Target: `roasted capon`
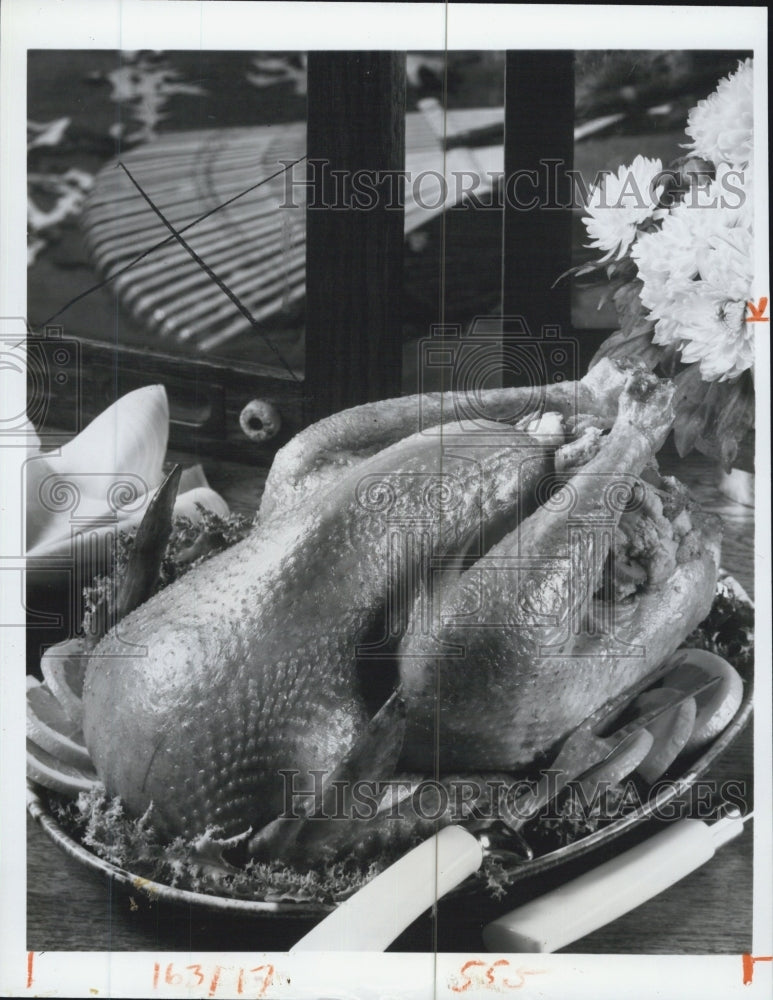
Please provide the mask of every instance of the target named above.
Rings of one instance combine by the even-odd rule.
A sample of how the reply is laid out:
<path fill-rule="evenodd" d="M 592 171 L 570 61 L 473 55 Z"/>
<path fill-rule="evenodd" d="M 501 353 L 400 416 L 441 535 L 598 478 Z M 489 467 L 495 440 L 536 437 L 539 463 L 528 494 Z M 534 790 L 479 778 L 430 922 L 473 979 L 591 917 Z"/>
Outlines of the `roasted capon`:
<path fill-rule="evenodd" d="M 699 513 L 678 485 L 658 478 L 652 462 L 671 426 L 673 385 L 638 369 L 604 360 L 578 382 L 534 388 L 488 390 L 475 396 L 436 394 L 373 403 L 337 414 L 306 429 L 278 452 L 268 478 L 256 525 L 247 539 L 196 567 L 124 618 L 94 649 L 89 659 L 83 693 L 85 741 L 101 782 L 137 816 L 153 805 L 152 818 L 162 835 L 193 837 L 216 826 L 225 837 L 242 837 L 250 852 L 280 856 L 290 842 L 277 819 L 286 808 L 287 773 L 299 788 L 312 786 L 314 771 L 345 780 L 442 771 L 521 770 L 546 753 L 598 705 L 642 677 L 673 652 L 709 611 L 717 577 L 720 535 L 718 520 Z M 374 690 L 385 697 L 397 690 L 374 723 Z"/>

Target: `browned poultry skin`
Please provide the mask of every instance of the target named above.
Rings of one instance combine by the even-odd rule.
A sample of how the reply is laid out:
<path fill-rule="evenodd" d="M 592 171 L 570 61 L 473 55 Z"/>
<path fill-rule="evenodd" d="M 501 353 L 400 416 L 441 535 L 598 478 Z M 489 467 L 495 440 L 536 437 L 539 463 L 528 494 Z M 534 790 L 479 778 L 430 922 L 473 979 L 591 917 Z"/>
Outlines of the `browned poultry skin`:
<path fill-rule="evenodd" d="M 618 420 L 597 455 L 577 472 L 553 501 L 542 506 L 458 579 L 442 581 L 433 601 L 436 611 L 433 630 L 410 629 L 402 641 L 400 670 L 408 714 L 403 764 L 421 769 L 492 768 L 517 769 L 533 762 L 605 701 L 634 683 L 660 663 L 708 613 L 716 581 L 719 535 L 717 521 L 708 518 L 701 523 L 702 556 L 678 566 L 662 587 L 643 592 L 615 623 L 593 637 L 575 627 L 584 620 L 596 590 L 624 504 L 614 498 L 616 482 L 625 495 L 670 428 L 672 387 L 641 375 L 620 397 Z M 449 657 L 442 647 L 464 650 L 459 656 Z"/>
<path fill-rule="evenodd" d="M 276 515 L 283 519 L 322 489 L 330 488 L 344 471 L 381 450 L 426 428 L 467 419 L 513 423 L 532 414 L 553 411 L 571 419 L 579 413 L 593 415 L 601 426 L 611 426 L 617 413 L 617 399 L 632 369 L 624 363 L 603 359 L 579 381 L 557 383 L 545 386 L 490 389 L 474 393 L 430 393 L 365 404 L 330 416 L 304 429 L 277 453 L 267 479 L 261 503 L 260 516 L 263 523 Z"/>
<path fill-rule="evenodd" d="M 128 616 L 97 648 L 89 665 L 84 692 L 84 735 L 96 768 L 109 793 L 121 796 L 130 812 L 141 814 L 152 801 L 156 824 L 169 833 L 195 834 L 215 822 L 231 833 L 272 820 L 283 805 L 279 769 L 333 769 L 350 748 L 366 722 L 354 667 L 359 636 L 382 614 L 401 574 L 414 585 L 422 552 L 415 550 L 410 567 L 388 566 L 384 512 L 364 509 L 356 490 L 362 476 L 414 470 L 414 485 L 399 500 L 405 513 L 423 505 L 421 472 L 436 474 L 443 459 L 436 434 L 411 442 L 406 435 L 431 423 L 452 420 L 459 412 L 450 393 L 374 403 L 333 416 L 301 433 L 278 453 L 266 486 L 260 522 L 249 539 L 201 565 Z M 573 412 L 578 405 L 606 420 L 626 377 L 625 366 L 604 362 L 580 382 L 562 384 L 543 392 L 513 389 L 484 391 L 474 400 L 492 417 L 520 416 L 535 400 Z M 447 551 L 485 517 L 474 488 L 466 497 L 465 515 L 435 521 L 435 552 Z M 493 486 L 503 483 L 507 509 L 518 506 L 519 485 L 509 445 L 505 454 L 488 451 L 489 468 L 498 463 L 499 473 L 485 480 Z M 368 455 L 385 447 L 370 470 Z"/>
<path fill-rule="evenodd" d="M 538 571 L 528 587 L 539 611 L 564 611 L 566 566 L 555 577 L 545 576 L 545 556 L 566 548 L 566 518 L 528 518 L 520 535 L 512 529 L 536 507 L 535 486 L 553 466 L 552 447 L 504 424 L 480 420 L 457 428 L 452 397 L 387 401 L 337 415 L 302 433 L 276 457 L 259 522 L 249 539 L 200 565 L 124 619 L 91 656 L 84 689 L 84 734 L 94 764 L 109 793 L 120 796 L 131 813 L 140 814 L 152 803 L 155 823 L 164 834 L 198 835 L 214 823 L 227 836 L 258 829 L 281 813 L 284 802 L 281 769 L 307 773 L 317 768 L 329 774 L 346 755 L 356 755 L 368 719 L 357 669 L 358 646 L 384 618 L 398 639 L 418 588 L 429 579 L 428 557 L 484 553 L 495 537 L 507 536 L 498 546 L 528 545 Z M 482 655 L 490 647 L 496 658 L 453 684 L 457 704 L 474 706 L 448 716 L 473 720 L 460 730 L 459 744 L 488 762 L 496 732 L 511 732 L 520 718 L 526 727 L 523 741 L 544 749 L 558 737 L 539 715 L 546 698 L 553 698 L 555 675 L 532 673 L 526 689 L 513 683 L 493 636 L 503 629 L 482 627 L 476 641 Z M 629 370 L 603 362 L 579 383 L 548 387 L 540 401 L 570 419 L 581 412 L 610 427 Z M 669 407 L 630 399 L 605 448 L 614 469 L 642 468 L 670 422 Z M 433 660 L 423 651 L 425 665 L 405 687 L 417 701 L 410 715 L 419 730 L 434 709 Z M 522 415 L 532 390 L 495 390 L 482 394 L 487 414 L 502 419 Z M 683 594 L 686 618 L 662 643 L 665 654 L 685 636 L 699 599 Z M 653 651 L 661 609 L 655 604 L 639 616 Z M 689 568 L 707 594 L 714 565 Z M 452 594 L 461 569 L 446 567 L 442 594 Z M 444 430 L 404 436 L 437 418 Z M 459 751 L 460 771 L 482 766 Z M 578 716 L 578 705 L 570 700 L 559 719 Z M 598 507 L 598 495 L 581 489 L 590 510 Z M 520 622 L 522 634 L 536 635 L 530 620 Z M 367 761 L 353 772 L 367 774 Z M 488 685 L 486 671 L 498 682 Z"/>
<path fill-rule="evenodd" d="M 514 512 L 518 518 L 534 507 L 519 508 L 552 463 L 552 453 L 523 432 L 493 424 L 470 451 L 465 433 L 448 433 L 441 451 L 434 436 L 414 435 L 343 474 L 334 489 L 322 494 L 302 519 L 258 528 L 252 537 L 207 562 L 133 612 L 98 646 L 90 660 L 84 690 L 84 735 L 97 772 L 111 794 L 119 795 L 132 813 L 141 813 L 153 802 L 155 823 L 166 833 L 193 835 L 216 823 L 229 835 L 256 828 L 277 816 L 283 805 L 282 768 L 300 771 L 299 784 L 312 768 L 330 771 L 349 750 L 368 722 L 356 674 L 357 646 L 381 615 L 390 596 L 402 587 L 408 608 L 429 549 L 436 555 L 460 550 L 482 524 Z M 421 523 L 427 545 L 390 546 L 390 520 Z M 446 500 L 452 512 L 442 516 Z"/>

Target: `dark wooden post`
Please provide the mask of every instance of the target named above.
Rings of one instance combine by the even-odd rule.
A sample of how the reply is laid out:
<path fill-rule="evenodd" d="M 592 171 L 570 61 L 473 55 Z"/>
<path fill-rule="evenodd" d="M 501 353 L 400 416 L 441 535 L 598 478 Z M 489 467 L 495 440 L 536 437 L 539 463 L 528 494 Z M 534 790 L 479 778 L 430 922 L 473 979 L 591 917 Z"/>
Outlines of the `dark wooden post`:
<path fill-rule="evenodd" d="M 401 375 L 401 312 L 404 224 L 402 173 L 405 169 L 405 52 L 314 52 L 308 58 L 308 153 L 306 292 L 306 384 L 309 420 L 359 403 L 399 395 Z"/>
<path fill-rule="evenodd" d="M 523 316 L 533 337 L 539 337 L 547 325 L 560 339 L 571 337 L 570 288 L 568 280 L 553 288 L 556 278 L 571 266 L 572 222 L 572 182 L 567 172 L 573 168 L 574 130 L 574 59 L 572 51 L 518 51 L 507 52 L 505 90 L 505 199 L 503 245 L 503 300 L 504 333 L 519 333 L 505 318 L 516 315 Z M 502 374 L 506 385 L 518 380 L 515 366 L 507 364 L 506 346 Z M 565 375 L 574 376 L 572 350 L 566 355 Z"/>

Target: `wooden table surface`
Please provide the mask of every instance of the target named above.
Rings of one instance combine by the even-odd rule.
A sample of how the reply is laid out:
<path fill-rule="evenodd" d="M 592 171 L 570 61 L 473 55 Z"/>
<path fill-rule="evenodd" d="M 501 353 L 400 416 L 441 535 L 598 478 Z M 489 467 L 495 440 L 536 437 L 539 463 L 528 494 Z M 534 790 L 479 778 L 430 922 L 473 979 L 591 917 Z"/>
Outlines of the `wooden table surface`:
<path fill-rule="evenodd" d="M 285 950 L 309 929 L 309 922 L 288 919 L 236 918 L 150 900 L 141 892 L 131 896 L 115 889 L 108 880 L 73 861 L 52 844 L 35 821 L 28 820 L 27 948 L 36 951 L 153 951 L 208 952 Z M 739 954 L 751 951 L 752 911 L 752 831 L 748 826 L 740 837 L 724 847 L 714 860 L 651 901 L 563 950 L 576 953 L 661 954 Z M 418 920 L 389 950 L 412 951 L 476 952 L 483 950 L 480 930 L 487 921 L 554 883 L 545 876 L 538 884 L 522 883 L 502 904 L 478 898 L 440 903 L 435 926 L 428 915 Z M 705 506 L 722 514 L 726 525 L 723 553 L 723 565 L 752 595 L 754 564 L 754 511 L 722 498 L 716 491 L 713 469 L 700 457 L 681 461 L 672 456 L 661 463 L 665 471 L 673 471 L 690 484 Z M 254 506 L 266 470 L 249 470 L 224 462 L 204 461 L 211 485 L 222 493 L 236 510 Z M 704 778 L 718 783 L 734 781 L 752 797 L 752 728 L 750 724 Z M 628 841 L 621 839 L 591 856 L 595 865 L 620 849 Z M 583 860 L 552 878 L 571 876 L 589 864 Z M 656 828 L 636 830 L 628 840 L 633 841 Z"/>

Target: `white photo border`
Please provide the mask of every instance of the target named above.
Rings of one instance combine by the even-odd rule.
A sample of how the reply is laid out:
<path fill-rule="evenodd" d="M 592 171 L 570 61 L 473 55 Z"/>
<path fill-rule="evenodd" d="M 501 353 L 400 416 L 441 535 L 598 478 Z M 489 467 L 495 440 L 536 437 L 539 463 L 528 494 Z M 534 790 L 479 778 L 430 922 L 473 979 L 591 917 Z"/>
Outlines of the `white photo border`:
<path fill-rule="evenodd" d="M 196 2 L 185 0 L 3 0 L 0 71 L 2 166 L 2 205 L 0 311 L 3 322 L 26 316 L 26 165 L 26 53 L 28 49 L 323 49 L 499 49 L 510 48 L 755 50 L 755 177 L 767 178 L 767 8 L 719 7 L 333 3 Z M 3 889 L 0 922 L 0 989 L 4 995 L 147 997 L 153 962 L 167 963 L 180 956 L 145 953 L 43 953 L 36 956 L 34 984 L 27 986 L 25 829 L 23 728 L 19 710 L 23 697 L 24 628 L 4 628 L 2 638 L 1 764 L 2 812 L 0 871 Z M 532 987 L 541 997 L 604 1000 L 620 997 L 744 998 L 770 996 L 772 963 L 757 965 L 752 987 L 742 986 L 738 956 L 678 956 L 546 955 L 528 961 L 544 973 Z M 266 997 L 438 997 L 455 995 L 451 985 L 460 955 L 324 955 L 305 957 L 273 956 L 279 975 Z M 754 954 L 770 954 L 773 940 L 771 845 L 771 622 L 764 612 L 758 616 L 755 746 Z M 770 441 L 769 328 L 762 328 L 757 336 L 757 448 L 755 569 L 758 607 L 770 608 Z M 3 447 L 0 492 L 3 555 L 21 552 L 20 469 L 24 449 Z M 767 184 L 758 183 L 755 190 L 757 271 L 753 299 L 768 295 Z M 4 378 L 5 405 L 25 411 L 24 380 Z M 18 605 L 10 574 L 0 573 L 0 600 L 4 608 Z M 196 956 L 232 968 L 261 956 L 233 954 Z M 189 990 L 161 986 L 158 996 L 194 996 Z"/>

